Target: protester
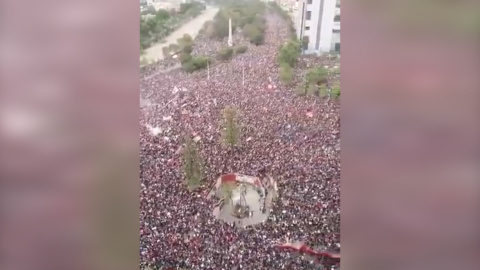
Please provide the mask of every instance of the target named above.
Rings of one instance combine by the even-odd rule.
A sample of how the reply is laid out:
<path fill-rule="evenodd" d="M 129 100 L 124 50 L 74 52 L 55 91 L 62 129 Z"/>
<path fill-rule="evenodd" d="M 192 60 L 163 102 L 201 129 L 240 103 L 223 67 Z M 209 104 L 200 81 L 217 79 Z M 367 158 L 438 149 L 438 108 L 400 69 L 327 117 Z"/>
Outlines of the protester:
<path fill-rule="evenodd" d="M 276 55 L 279 47 L 288 37 L 287 25 L 278 15 L 268 13 L 265 44 L 260 46 L 249 45 L 247 53 L 236 55 L 230 61 L 213 64 L 209 69 L 187 74 L 180 70 L 166 73 L 146 74 L 141 81 L 141 99 L 150 101 L 141 109 L 140 162 L 140 243 L 141 265 L 149 265 L 158 269 L 320 269 L 318 263 L 293 253 L 281 250 L 276 245 L 289 239 L 293 239 L 334 252 L 339 252 L 340 235 L 339 220 L 340 211 L 339 104 L 334 101 L 327 101 L 314 96 L 301 97 L 296 95 L 294 90 L 279 83 Z M 256 176 L 260 172 L 270 175 L 278 181 L 279 196 L 267 221 L 259 225 L 240 229 L 215 219 L 212 213 L 213 202 L 207 200 L 205 194 L 220 175 L 235 172 Z M 196 144 L 205 164 L 206 183 L 200 192 L 189 192 L 184 183 L 182 167 L 182 142 L 185 136 L 201 137 Z M 227 105 L 237 109 L 241 145 L 232 152 L 223 146 L 221 137 L 223 110 Z M 213 55 L 223 44 L 219 41 L 212 41 L 201 35 L 195 41 L 194 54 Z M 268 91 L 269 77 L 276 88 Z M 235 43 L 248 44 L 236 35 Z"/>

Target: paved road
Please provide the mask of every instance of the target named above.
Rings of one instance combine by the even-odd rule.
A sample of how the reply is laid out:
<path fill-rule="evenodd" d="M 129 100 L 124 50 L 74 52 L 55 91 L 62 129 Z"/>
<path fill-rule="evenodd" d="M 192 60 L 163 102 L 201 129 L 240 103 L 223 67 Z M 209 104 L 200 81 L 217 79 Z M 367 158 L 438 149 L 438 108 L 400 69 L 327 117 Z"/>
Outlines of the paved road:
<path fill-rule="evenodd" d="M 169 45 L 177 42 L 177 39 L 181 38 L 185 34 L 189 34 L 194 39 L 198 33 L 201 29 L 206 21 L 212 20 L 217 13 L 219 9 L 218 8 L 210 7 L 205 10 L 202 14 L 190 21 L 185 24 L 168 36 L 165 43 L 160 43 L 148 48 L 143 56 L 147 61 L 157 61 L 163 59 L 163 55 L 162 48 Z"/>

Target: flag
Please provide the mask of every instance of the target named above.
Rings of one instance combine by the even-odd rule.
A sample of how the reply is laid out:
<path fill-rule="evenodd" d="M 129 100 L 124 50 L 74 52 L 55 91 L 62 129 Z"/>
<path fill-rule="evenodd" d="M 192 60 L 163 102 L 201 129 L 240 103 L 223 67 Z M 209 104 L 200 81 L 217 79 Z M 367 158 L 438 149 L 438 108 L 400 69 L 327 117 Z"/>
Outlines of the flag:
<path fill-rule="evenodd" d="M 286 242 L 281 244 L 275 245 L 278 247 L 282 249 L 282 250 L 298 252 L 307 254 L 316 257 L 321 258 L 324 264 L 333 265 L 340 263 L 340 254 L 335 252 L 319 251 L 314 250 L 304 243 L 302 242 L 297 242 L 293 243 L 289 241 Z"/>

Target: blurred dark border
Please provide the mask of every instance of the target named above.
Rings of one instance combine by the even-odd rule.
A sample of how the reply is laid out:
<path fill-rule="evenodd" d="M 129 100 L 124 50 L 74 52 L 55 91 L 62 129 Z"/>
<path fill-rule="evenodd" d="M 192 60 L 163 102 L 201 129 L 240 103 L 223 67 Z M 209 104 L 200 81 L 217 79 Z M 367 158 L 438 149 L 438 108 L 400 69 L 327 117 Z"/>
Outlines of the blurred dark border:
<path fill-rule="evenodd" d="M 31 1 L 5 0 L 1 2 L 0 27 L 0 148 L 0 269 L 138 269 L 138 206 L 139 4 L 135 1 Z M 478 1 L 343 1 L 342 5 L 342 253 L 344 269 L 479 269 L 480 193 L 480 136 L 479 7 Z"/>
<path fill-rule="evenodd" d="M 342 175 L 341 179 L 342 213 L 342 268 L 354 269 L 479 269 L 480 211 L 480 63 L 479 38 L 480 30 L 479 1 L 346 1 L 341 2 L 342 14 L 342 54 L 341 58 L 342 112 Z"/>
<path fill-rule="evenodd" d="M 46 269 L 138 269 L 139 253 L 138 205 L 139 85 L 139 2 L 122 0 L 42 1 L 5 0 L 1 2 L 0 29 L 0 146 L 0 200 L 1 204 L 0 239 L 0 269 Z"/>

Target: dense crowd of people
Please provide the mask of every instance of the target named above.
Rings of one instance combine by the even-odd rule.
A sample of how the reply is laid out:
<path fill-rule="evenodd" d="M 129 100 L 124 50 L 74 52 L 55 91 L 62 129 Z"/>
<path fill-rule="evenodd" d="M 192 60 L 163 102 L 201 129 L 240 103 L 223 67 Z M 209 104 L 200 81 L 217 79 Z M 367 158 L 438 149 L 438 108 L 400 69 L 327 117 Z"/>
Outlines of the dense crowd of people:
<path fill-rule="evenodd" d="M 266 12 L 267 26 L 264 45 L 259 46 L 249 45 L 247 53 L 236 55 L 232 60 L 213 64 L 209 69 L 187 74 L 180 70 L 154 75 L 148 74 L 141 81 L 141 99 L 147 101 L 141 109 L 140 163 L 141 169 L 140 244 L 141 264 L 161 269 L 322 269 L 322 265 L 300 255 L 284 251 L 275 246 L 289 239 L 302 241 L 317 248 L 339 252 L 340 198 L 339 188 L 340 170 L 339 105 L 337 101 L 321 99 L 315 96 L 296 96 L 295 91 L 279 83 L 276 55 L 279 48 L 288 38 L 288 28 L 286 22 L 278 15 Z M 234 172 L 255 176 L 265 172 L 275 178 L 278 184 L 279 196 L 267 221 L 259 225 L 240 229 L 215 219 L 212 213 L 212 204 L 204 195 L 220 175 Z M 185 185 L 182 167 L 182 146 L 185 135 L 200 138 L 196 144 L 205 164 L 205 187 L 195 192 L 189 192 Z M 222 145 L 221 136 L 223 109 L 231 105 L 237 110 L 241 145 L 232 151 Z M 208 40 L 201 35 L 196 39 L 194 54 L 211 54 L 223 44 L 219 41 Z M 236 37 L 233 42 L 247 44 Z M 269 90 L 268 83 L 276 86 Z"/>

